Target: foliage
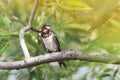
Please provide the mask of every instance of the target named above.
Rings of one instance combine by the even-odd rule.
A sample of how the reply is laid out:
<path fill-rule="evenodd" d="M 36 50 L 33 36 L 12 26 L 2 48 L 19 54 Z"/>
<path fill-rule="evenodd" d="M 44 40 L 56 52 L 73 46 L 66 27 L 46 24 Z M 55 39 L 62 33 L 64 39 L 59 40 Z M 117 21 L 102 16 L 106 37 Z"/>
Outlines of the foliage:
<path fill-rule="evenodd" d="M 86 53 L 97 51 L 98 52 L 112 54 L 116 54 L 114 55 L 120 54 L 120 20 L 120 0 L 39 0 L 39 6 L 33 22 L 33 26 L 38 29 L 40 29 L 43 23 L 44 24 L 45 23 L 51 25 L 53 30 L 59 38 L 62 50 L 70 50 L 68 49 L 77 50 L 82 50 Z M 39 66 L 34 67 L 35 69 L 31 68 L 19 70 L 15 70 L 7 71 L 1 70 L 0 72 L 0 76 L 1 80 L 118 80 L 120 79 L 119 74 L 120 76 L 120 72 L 118 66 L 114 65 L 105 64 L 97 63 L 92 63 L 76 61 L 69 60 L 71 61 L 65 61 L 68 67 L 67 69 L 61 68 L 55 63 L 53 64 L 43 64 Z M 0 54 L 1 56 L 0 61 L 9 61 L 20 60 L 24 59 L 23 53 L 20 47 L 19 42 L 19 37 L 18 37 L 20 29 L 26 25 L 33 5 L 33 0 L 0 0 Z M 37 37 L 38 33 L 31 31 L 30 31 L 25 34 L 25 39 L 29 50 L 32 57 L 33 56 L 43 54 L 44 52 L 43 48 L 37 42 Z"/>

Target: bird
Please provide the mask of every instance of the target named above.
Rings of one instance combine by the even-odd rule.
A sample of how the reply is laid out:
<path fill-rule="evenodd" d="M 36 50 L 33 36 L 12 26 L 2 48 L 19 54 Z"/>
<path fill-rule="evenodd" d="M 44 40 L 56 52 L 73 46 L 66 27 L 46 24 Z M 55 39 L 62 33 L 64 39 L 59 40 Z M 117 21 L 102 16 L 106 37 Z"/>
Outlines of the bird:
<path fill-rule="evenodd" d="M 59 40 L 58 39 L 54 33 L 49 25 L 43 25 L 41 29 L 41 31 L 38 36 L 38 43 L 41 43 L 45 49 L 48 53 L 56 52 L 60 52 L 61 51 L 60 46 Z M 66 65 L 63 60 L 59 61 L 58 62 L 60 67 L 62 67 L 62 66 L 66 68 Z"/>

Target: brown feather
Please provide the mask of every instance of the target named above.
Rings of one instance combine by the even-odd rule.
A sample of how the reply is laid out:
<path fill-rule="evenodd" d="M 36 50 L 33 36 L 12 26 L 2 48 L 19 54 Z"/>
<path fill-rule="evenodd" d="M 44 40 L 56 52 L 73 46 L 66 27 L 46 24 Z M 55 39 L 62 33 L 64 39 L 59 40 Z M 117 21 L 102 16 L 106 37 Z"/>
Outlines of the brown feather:
<path fill-rule="evenodd" d="M 53 39 L 55 42 L 58 48 L 58 50 L 56 51 L 61 51 L 60 46 L 60 44 L 56 36 L 54 34 Z"/>
<path fill-rule="evenodd" d="M 44 43 L 42 39 L 42 36 L 40 35 L 38 35 L 38 43 L 42 45 L 44 49 L 46 49 Z"/>
<path fill-rule="evenodd" d="M 58 50 L 56 51 L 61 51 L 60 46 L 60 44 L 57 37 L 56 37 L 54 34 L 53 39 L 57 45 L 58 46 Z M 64 66 L 66 69 L 67 67 L 63 60 L 59 61 L 58 62 L 60 67 Z"/>
<path fill-rule="evenodd" d="M 44 45 L 41 35 L 38 35 L 38 43 Z"/>

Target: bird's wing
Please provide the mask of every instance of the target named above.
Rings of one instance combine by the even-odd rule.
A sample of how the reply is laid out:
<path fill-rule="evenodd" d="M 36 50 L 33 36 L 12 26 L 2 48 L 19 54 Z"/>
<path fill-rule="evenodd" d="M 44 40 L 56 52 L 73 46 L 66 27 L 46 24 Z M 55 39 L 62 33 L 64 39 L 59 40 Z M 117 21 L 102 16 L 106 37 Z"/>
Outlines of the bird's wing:
<path fill-rule="evenodd" d="M 60 46 L 60 44 L 57 37 L 56 36 L 55 34 L 53 37 L 53 39 L 58 47 L 58 51 L 61 51 Z"/>
<path fill-rule="evenodd" d="M 38 43 L 41 44 L 45 47 L 44 43 L 42 39 L 41 33 L 39 33 L 38 38 Z"/>

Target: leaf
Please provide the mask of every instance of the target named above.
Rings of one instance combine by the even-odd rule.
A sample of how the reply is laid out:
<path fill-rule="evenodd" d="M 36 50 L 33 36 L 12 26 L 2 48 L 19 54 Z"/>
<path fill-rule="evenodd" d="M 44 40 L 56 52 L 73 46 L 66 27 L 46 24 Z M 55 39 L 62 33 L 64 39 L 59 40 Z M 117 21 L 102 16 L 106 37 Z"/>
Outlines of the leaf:
<path fill-rule="evenodd" d="M 80 0 L 61 0 L 66 4 L 68 4 L 74 6 L 84 7 L 88 7 L 88 5 L 84 2 Z"/>
<path fill-rule="evenodd" d="M 114 69 L 108 68 L 104 69 L 103 71 L 99 72 L 98 77 L 98 78 L 102 79 L 102 78 L 110 76 L 111 78 L 111 76 L 110 72 Z"/>
<path fill-rule="evenodd" d="M 9 18 L 7 16 L 3 16 L 2 19 L 5 25 L 7 25 L 9 27 L 11 22 Z"/>
<path fill-rule="evenodd" d="M 4 5 L 4 4 L 1 0 L 0 2 L 0 7 L 3 7 Z"/>
<path fill-rule="evenodd" d="M 70 23 L 67 25 L 62 27 L 62 28 L 69 29 L 73 29 L 80 30 L 87 31 L 92 27 L 88 24 L 86 24 L 82 23 L 84 24 L 74 23 Z"/>
<path fill-rule="evenodd" d="M 115 78 L 119 70 L 120 69 L 116 69 L 114 72 L 112 79 L 113 80 L 115 80 Z"/>
<path fill-rule="evenodd" d="M 110 23 L 114 26 L 120 28 L 120 21 L 118 20 L 113 19 L 109 21 L 111 22 Z"/>
<path fill-rule="evenodd" d="M 73 3 L 70 1 L 64 1 L 66 2 L 63 1 L 62 5 L 61 3 L 57 3 L 53 2 L 47 3 L 47 6 L 57 6 L 61 8 L 67 10 L 71 10 L 69 11 L 74 10 L 76 10 L 74 11 L 79 10 L 92 10 L 88 5 L 83 2 L 79 1 L 73 1 Z"/>
<path fill-rule="evenodd" d="M 92 18 L 91 18 L 90 23 L 93 28 L 101 27 L 101 25 L 105 24 L 112 17 L 112 13 L 115 12 L 115 11 L 117 8 L 116 7 L 118 6 L 119 0 L 108 0 L 108 1 L 106 1 L 103 4 L 99 5 L 99 4 L 96 4 L 99 5 L 99 9 L 98 9 L 95 7 L 95 9 L 94 9 L 95 11 L 92 12 Z M 96 10 L 97 9 L 97 10 Z"/>
<path fill-rule="evenodd" d="M 6 50 L 9 45 L 10 44 L 6 44 L 3 46 L 2 47 L 0 50 L 0 55 Z"/>
<path fill-rule="evenodd" d="M 97 77 L 102 78 L 110 76 L 112 75 L 109 74 L 103 74 Z"/>

